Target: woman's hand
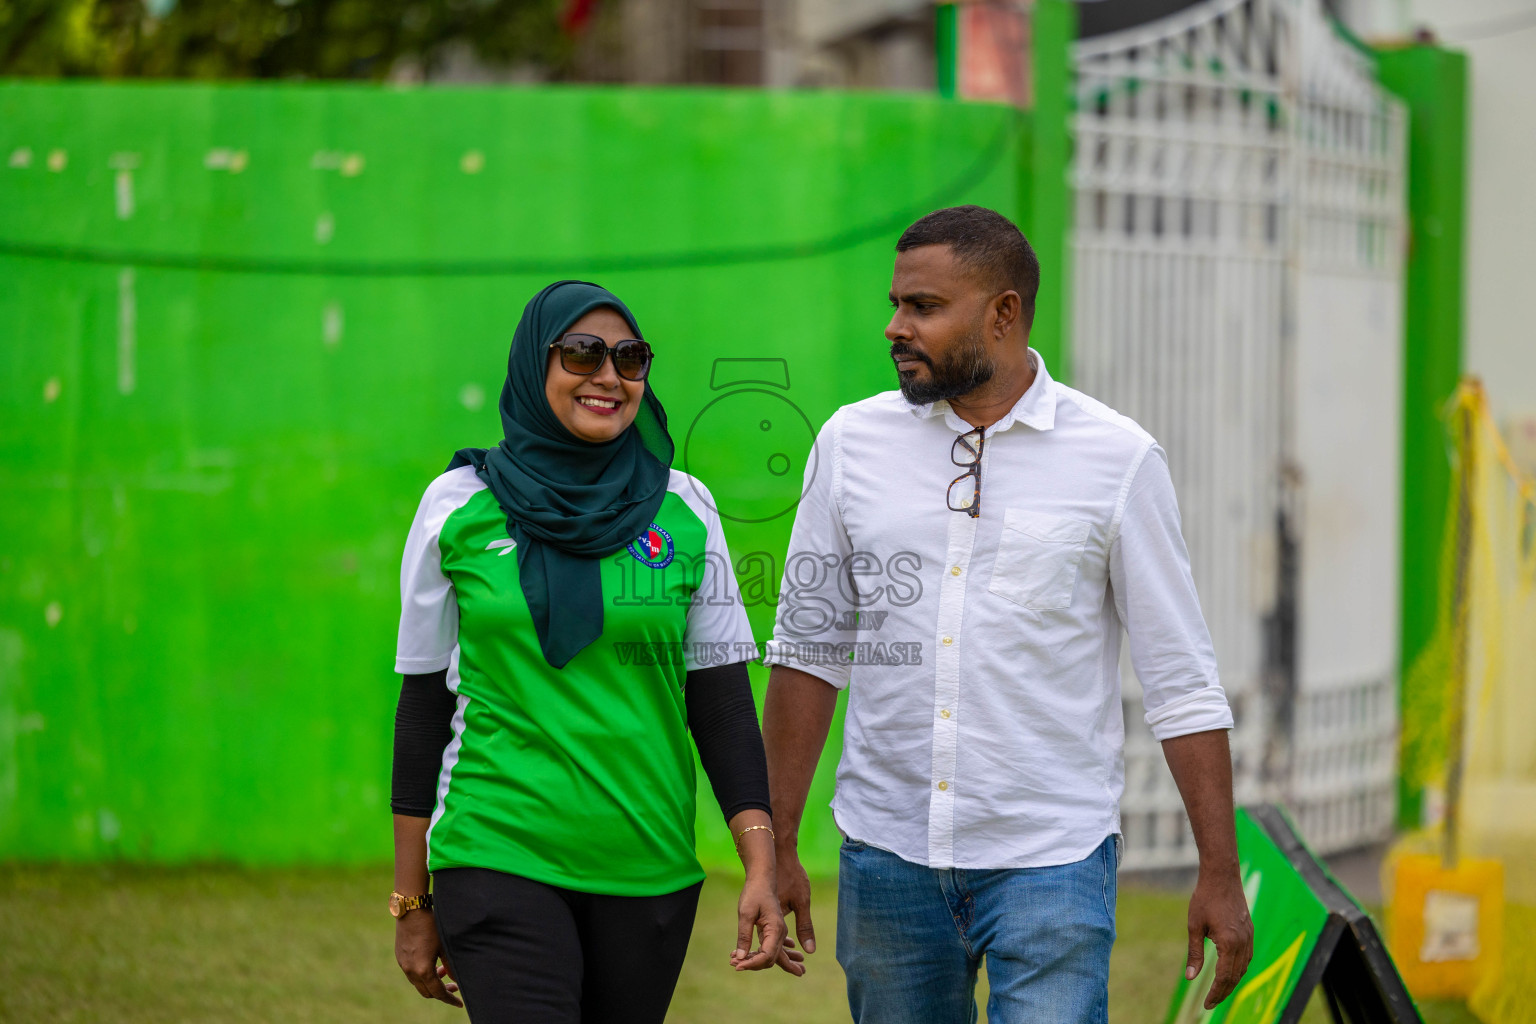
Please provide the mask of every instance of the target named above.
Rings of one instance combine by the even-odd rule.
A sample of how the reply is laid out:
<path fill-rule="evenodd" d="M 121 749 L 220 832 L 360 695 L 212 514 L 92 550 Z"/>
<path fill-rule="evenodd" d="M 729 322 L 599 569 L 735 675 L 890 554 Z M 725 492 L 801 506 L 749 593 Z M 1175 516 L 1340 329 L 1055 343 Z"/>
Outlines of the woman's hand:
<path fill-rule="evenodd" d="M 397 920 L 395 947 L 397 962 L 407 977 L 424 998 L 434 998 L 457 1007 L 462 1007 L 463 1003 L 455 994 L 459 988 L 452 980 L 452 969 L 443 950 L 433 914 L 429 909 L 418 909 L 407 913 Z"/>
<path fill-rule="evenodd" d="M 797 977 L 804 974 L 803 956 L 787 938 L 787 929 L 780 906 L 776 884 L 775 854 L 771 821 L 764 811 L 753 809 L 740 812 L 728 822 L 745 869 L 745 880 L 738 904 L 738 942 L 731 955 L 731 962 L 736 971 L 765 969 L 777 963 L 780 968 Z M 751 948 L 754 931 L 759 935 L 762 944 L 755 952 Z"/>
<path fill-rule="evenodd" d="M 452 982 L 452 971 L 443 950 L 433 911 L 427 907 L 407 911 L 397 919 L 395 947 L 397 962 L 407 977 L 424 998 L 434 998 L 454 1006 L 463 1006 L 455 994 L 459 987 Z M 430 822 L 430 818 L 396 814 L 393 818 L 395 845 L 395 892 L 411 895 L 428 893 L 430 881 L 427 865 L 426 835 Z"/>
<path fill-rule="evenodd" d="M 804 974 L 803 955 L 793 948 L 793 941 L 787 939 L 787 929 L 771 879 L 749 876 L 744 884 L 738 904 L 738 941 L 731 955 L 732 966 L 738 971 L 766 969 L 776 964 L 785 971 L 797 977 Z M 754 931 L 760 936 L 761 944 L 755 952 L 751 948 Z"/>

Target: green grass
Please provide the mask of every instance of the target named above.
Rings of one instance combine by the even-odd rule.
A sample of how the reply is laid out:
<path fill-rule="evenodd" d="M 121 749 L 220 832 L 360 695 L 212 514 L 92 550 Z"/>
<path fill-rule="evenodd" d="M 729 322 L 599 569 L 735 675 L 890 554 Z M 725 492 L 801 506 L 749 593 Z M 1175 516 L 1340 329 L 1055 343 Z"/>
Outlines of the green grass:
<path fill-rule="evenodd" d="M 182 1022 L 463 1022 L 463 1012 L 418 997 L 393 964 L 392 923 L 385 908 L 390 878 L 388 870 L 247 870 L 232 868 L 47 867 L 0 865 L 0 918 L 7 926 L 0 966 L 0 1020 L 11 1022 L 91 1022 L 175 1024 Z M 834 959 L 835 883 L 816 886 L 819 948 L 802 980 L 775 972 L 739 976 L 726 967 L 734 941 L 735 881 L 715 875 L 706 883 L 695 932 L 669 1020 L 684 1024 L 846 1022 L 842 974 Z M 1119 936 L 1111 971 L 1111 1020 L 1117 1024 L 1161 1021 L 1183 961 L 1184 898 L 1176 893 L 1122 885 L 1119 909 Z M 1470 1024 L 1475 1020 L 1456 1003 L 1424 1006 L 1428 1024 Z M 1325 1022 L 1328 1015 L 1315 1005 L 1304 1020 Z"/>

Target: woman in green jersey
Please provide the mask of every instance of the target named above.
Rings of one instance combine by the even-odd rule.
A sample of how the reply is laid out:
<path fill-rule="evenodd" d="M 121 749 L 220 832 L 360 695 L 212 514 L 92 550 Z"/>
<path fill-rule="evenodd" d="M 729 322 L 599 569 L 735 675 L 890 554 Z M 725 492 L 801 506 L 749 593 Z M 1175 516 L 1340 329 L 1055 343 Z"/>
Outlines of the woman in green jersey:
<path fill-rule="evenodd" d="M 651 351 L 626 305 L 597 285 L 564 280 L 542 290 L 527 306 L 514 336 L 499 405 L 504 438 L 494 449 L 463 449 L 424 495 L 406 543 L 396 668 L 404 677 L 396 723 L 394 787 L 396 952 L 401 968 L 422 995 L 457 1004 L 460 987 L 473 1022 L 662 1022 L 686 949 L 703 873 L 694 852 L 694 743 L 746 867 L 733 968 L 804 970 L 786 934 L 776 892 L 766 769 L 745 666 L 756 654 L 718 516 L 705 486 L 671 467 L 673 449 L 663 407 L 650 386 Z"/>

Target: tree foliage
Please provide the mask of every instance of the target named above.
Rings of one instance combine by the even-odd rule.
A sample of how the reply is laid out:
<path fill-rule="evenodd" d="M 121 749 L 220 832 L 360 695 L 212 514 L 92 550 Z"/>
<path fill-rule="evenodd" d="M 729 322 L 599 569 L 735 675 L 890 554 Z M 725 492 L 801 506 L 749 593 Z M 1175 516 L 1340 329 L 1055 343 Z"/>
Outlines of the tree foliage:
<path fill-rule="evenodd" d="M 409 62 L 430 79 L 449 59 L 466 54 L 488 68 L 530 67 L 541 77 L 561 77 L 571 63 L 572 43 L 560 29 L 561 0 L 0 0 L 0 75 L 59 77 L 73 76 L 214 79 L 383 79 L 402 62 Z"/>

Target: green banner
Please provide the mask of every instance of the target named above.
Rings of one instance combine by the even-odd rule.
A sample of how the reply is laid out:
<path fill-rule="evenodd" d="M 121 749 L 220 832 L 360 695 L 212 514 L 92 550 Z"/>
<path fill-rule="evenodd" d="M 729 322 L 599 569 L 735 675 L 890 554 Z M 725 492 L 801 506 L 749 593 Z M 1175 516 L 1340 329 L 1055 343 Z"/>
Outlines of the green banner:
<path fill-rule="evenodd" d="M 781 467 L 801 464 L 813 434 L 837 406 L 895 386 L 883 333 L 895 238 L 913 220 L 937 207 L 974 201 L 1019 219 L 1024 122 L 1015 110 L 911 96 L 592 88 L 394 89 L 348 87 L 43 84 L 0 83 L 0 770 L 0 858 L 368 862 L 388 858 L 391 721 L 399 681 L 392 671 L 401 545 L 422 492 L 456 448 L 497 440 L 496 403 L 513 328 L 527 299 L 555 278 L 593 278 L 628 301 L 658 353 L 653 384 L 667 406 L 681 466 L 699 472 L 718 499 L 758 639 L 767 638 L 800 479 Z M 804 839 L 812 871 L 833 869 L 837 839 L 828 811 L 835 738 L 814 791 Z M 708 865 L 736 859 L 702 775 L 698 835 Z M 769 359 L 772 373 L 742 372 L 741 359 Z"/>

